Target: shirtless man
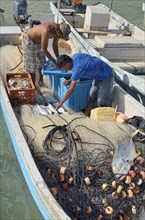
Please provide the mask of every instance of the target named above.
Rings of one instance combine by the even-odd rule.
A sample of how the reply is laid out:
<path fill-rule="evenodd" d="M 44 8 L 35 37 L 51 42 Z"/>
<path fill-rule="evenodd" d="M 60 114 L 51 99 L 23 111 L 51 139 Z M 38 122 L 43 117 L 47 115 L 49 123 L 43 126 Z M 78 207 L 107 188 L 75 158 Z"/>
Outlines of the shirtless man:
<path fill-rule="evenodd" d="M 57 57 L 59 56 L 58 45 L 58 41 L 61 37 L 65 40 L 69 40 L 69 34 L 71 30 L 69 25 L 65 23 L 58 24 L 54 23 L 42 23 L 44 24 L 37 25 L 29 29 L 25 35 L 24 34 L 23 42 L 23 46 L 24 66 L 24 71 L 30 73 L 34 83 L 35 81 L 35 75 L 37 71 L 37 67 L 38 69 L 38 84 L 43 87 L 43 78 L 41 74 L 41 71 L 42 67 L 46 61 L 45 58 L 46 57 L 56 65 L 56 61 L 55 59 L 50 53 L 47 49 L 48 47 L 49 39 L 53 37 L 53 41 L 52 45 L 55 56 Z"/>

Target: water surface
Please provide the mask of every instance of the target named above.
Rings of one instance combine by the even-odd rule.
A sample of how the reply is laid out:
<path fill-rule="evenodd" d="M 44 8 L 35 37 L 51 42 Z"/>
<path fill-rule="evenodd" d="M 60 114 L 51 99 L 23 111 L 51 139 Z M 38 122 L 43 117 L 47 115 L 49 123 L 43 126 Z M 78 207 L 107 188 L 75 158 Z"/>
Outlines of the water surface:
<path fill-rule="evenodd" d="M 0 219 L 3 220 L 37 220 L 42 220 L 43 218 L 38 209 L 33 199 L 27 186 L 25 181 L 16 156 L 15 153 L 5 121 L 3 115 L 1 107 L 0 108 Z"/>
<path fill-rule="evenodd" d="M 143 26 L 144 13 L 143 15 L 142 6 L 144 0 L 132 0 L 128 1 L 124 0 L 113 0 L 115 1 L 109 0 L 84 0 L 83 3 L 86 4 L 90 4 L 88 5 L 94 4 L 98 2 L 102 2 L 100 3 L 107 5 L 105 6 L 111 7 L 111 2 L 113 2 L 112 6 L 112 10 L 114 11 L 128 20 L 134 24 L 140 27 L 145 29 L 145 23 Z M 33 16 L 29 19 L 37 19 L 38 13 L 50 13 L 50 9 L 49 4 L 50 0 L 27 0 L 28 4 L 28 14 L 29 14 Z M 12 13 L 13 13 L 12 8 L 12 0 L 1 0 L 1 8 L 5 9 L 5 14 L 8 22 L 14 23 Z"/>

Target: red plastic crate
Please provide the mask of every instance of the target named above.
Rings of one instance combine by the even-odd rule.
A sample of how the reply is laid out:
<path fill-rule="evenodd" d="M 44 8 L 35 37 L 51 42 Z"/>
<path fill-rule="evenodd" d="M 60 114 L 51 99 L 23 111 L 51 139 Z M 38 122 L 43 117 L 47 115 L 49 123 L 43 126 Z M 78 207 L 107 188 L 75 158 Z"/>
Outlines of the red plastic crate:
<path fill-rule="evenodd" d="M 7 73 L 6 76 L 6 86 L 9 97 L 12 105 L 18 105 L 30 103 L 28 104 L 34 104 L 35 100 L 35 87 L 32 80 L 31 75 L 28 73 Z M 8 82 L 10 78 L 15 78 L 26 79 L 28 80 L 30 84 L 30 88 L 24 89 L 10 89 L 9 85 L 8 87 Z"/>

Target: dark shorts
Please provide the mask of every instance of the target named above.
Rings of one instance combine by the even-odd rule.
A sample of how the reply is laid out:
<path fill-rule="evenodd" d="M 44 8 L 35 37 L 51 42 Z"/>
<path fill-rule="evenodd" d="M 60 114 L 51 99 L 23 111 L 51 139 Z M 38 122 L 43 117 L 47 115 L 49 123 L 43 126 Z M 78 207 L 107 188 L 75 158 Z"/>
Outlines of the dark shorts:
<path fill-rule="evenodd" d="M 24 66 L 24 70 L 25 72 L 34 73 L 36 72 L 37 68 L 42 68 L 42 67 L 46 61 L 45 56 L 42 51 L 41 49 L 41 45 L 36 45 L 30 38 L 27 34 L 26 34 L 23 39 L 23 53 L 24 61 L 23 59 Z"/>
<path fill-rule="evenodd" d="M 96 80 L 94 79 L 92 83 L 92 86 L 90 90 L 90 102 L 95 103 L 96 107 L 107 107 L 112 106 L 113 92 L 113 87 L 114 75 L 114 71 L 112 71 L 112 72 L 108 78 L 103 80 Z"/>

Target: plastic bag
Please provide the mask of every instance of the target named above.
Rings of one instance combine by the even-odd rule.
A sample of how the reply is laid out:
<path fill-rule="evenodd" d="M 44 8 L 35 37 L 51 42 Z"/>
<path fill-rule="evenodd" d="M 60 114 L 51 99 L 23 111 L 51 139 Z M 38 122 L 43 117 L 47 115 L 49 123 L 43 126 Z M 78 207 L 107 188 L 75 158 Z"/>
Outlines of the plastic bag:
<path fill-rule="evenodd" d="M 115 153 L 113 157 L 112 164 L 112 170 L 114 174 L 115 174 L 117 178 L 123 175 L 126 175 L 130 169 L 130 168 L 133 164 L 133 161 L 136 156 L 135 146 L 134 145 L 132 139 L 130 139 L 125 142 L 117 146 L 116 149 Z"/>

